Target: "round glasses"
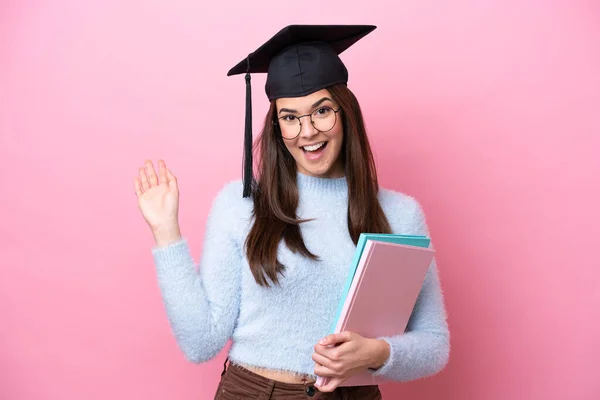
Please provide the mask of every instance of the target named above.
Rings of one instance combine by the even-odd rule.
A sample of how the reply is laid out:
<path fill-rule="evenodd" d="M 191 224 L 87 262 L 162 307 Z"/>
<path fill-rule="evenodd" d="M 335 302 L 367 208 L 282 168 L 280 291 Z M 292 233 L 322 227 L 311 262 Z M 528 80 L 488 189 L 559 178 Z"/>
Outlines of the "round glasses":
<path fill-rule="evenodd" d="M 336 110 L 327 106 L 320 107 L 311 113 L 299 116 L 297 116 L 290 114 L 279 117 L 277 121 L 281 130 L 281 134 L 284 139 L 294 139 L 300 134 L 302 127 L 301 117 L 310 116 L 310 121 L 315 129 L 321 132 L 326 132 L 331 130 L 335 126 L 337 119 L 337 113 L 340 111 L 341 107 Z"/>

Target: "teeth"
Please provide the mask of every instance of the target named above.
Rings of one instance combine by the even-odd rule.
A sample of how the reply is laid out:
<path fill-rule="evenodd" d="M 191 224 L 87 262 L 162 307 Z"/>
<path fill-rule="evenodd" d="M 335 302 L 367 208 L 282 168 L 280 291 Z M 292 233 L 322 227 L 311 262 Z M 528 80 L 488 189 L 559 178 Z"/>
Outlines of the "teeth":
<path fill-rule="evenodd" d="M 325 143 L 326 142 L 322 142 L 317 144 L 309 146 L 303 146 L 303 149 L 307 151 L 315 151 L 322 147 Z"/>

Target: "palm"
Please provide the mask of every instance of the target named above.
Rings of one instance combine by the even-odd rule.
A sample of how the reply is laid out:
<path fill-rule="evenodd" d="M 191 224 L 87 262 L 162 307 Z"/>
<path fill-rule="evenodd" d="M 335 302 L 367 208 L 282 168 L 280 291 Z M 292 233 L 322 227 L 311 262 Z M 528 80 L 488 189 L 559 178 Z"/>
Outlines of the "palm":
<path fill-rule="evenodd" d="M 176 179 L 170 172 L 162 160 L 159 163 L 159 174 L 157 175 L 151 162 L 147 161 L 145 167 L 139 168 L 139 177 L 135 177 L 135 187 L 138 200 L 138 206 L 144 218 L 152 230 L 157 230 L 164 226 L 177 224 L 178 216 L 179 193 Z"/>
<path fill-rule="evenodd" d="M 157 229 L 163 222 L 166 222 L 176 217 L 178 209 L 178 194 L 177 190 L 171 190 L 167 183 L 160 183 L 159 185 L 152 187 L 138 198 L 138 205 L 142 214 L 150 226 Z"/>

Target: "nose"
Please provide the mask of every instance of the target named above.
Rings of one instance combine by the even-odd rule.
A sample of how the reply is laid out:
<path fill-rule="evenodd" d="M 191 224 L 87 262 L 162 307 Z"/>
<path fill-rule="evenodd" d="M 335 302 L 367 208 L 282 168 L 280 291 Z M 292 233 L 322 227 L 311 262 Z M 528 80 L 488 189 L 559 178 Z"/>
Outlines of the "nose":
<path fill-rule="evenodd" d="M 315 129 L 310 119 L 310 116 L 304 116 L 300 118 L 301 125 L 300 130 L 300 135 L 304 138 L 308 139 L 316 135 L 319 131 Z"/>

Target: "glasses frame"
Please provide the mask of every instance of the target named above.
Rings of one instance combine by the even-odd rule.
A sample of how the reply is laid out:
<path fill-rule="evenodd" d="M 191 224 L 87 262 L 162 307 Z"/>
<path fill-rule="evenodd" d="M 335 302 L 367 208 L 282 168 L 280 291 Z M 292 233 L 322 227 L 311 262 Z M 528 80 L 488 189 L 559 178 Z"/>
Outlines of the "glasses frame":
<path fill-rule="evenodd" d="M 301 118 L 308 116 L 310 117 L 311 124 L 317 131 L 322 132 L 329 132 L 334 128 L 337 123 L 337 113 L 341 110 L 341 106 L 336 110 L 329 106 L 321 106 L 312 112 L 308 114 L 301 115 L 296 117 L 299 122 L 299 127 L 297 135 L 293 137 L 284 137 L 279 122 L 280 119 L 287 117 L 288 116 L 283 116 L 278 118 L 272 123 L 280 130 L 280 136 L 285 140 L 293 140 L 297 138 L 300 134 L 302 130 L 302 122 Z M 335 118 L 334 123 L 331 128 L 325 131 L 322 131 L 316 128 L 314 122 L 312 118 L 312 114 L 316 111 L 323 108 L 327 108 L 334 112 Z"/>

